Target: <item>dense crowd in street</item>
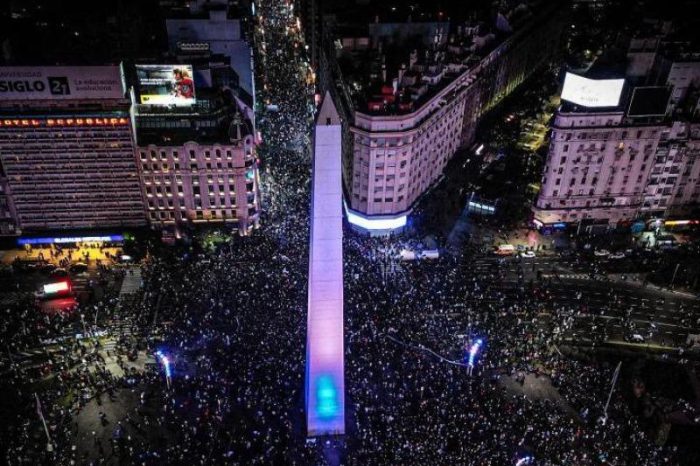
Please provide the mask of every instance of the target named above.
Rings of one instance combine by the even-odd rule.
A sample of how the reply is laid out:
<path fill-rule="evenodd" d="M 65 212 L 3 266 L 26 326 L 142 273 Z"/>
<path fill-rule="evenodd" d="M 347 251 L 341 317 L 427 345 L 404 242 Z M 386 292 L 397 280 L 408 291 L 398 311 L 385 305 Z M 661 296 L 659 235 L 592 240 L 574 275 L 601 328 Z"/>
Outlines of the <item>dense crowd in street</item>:
<path fill-rule="evenodd" d="M 80 329 L 79 314 L 112 316 L 119 325 L 110 329 L 117 345 L 107 351 L 98 337 L 60 343 L 48 366 L 7 371 L 3 392 L 24 410 L 11 419 L 4 461 L 9 464 L 150 464 L 313 465 L 332 464 L 323 440 L 307 442 L 304 421 L 304 386 L 310 185 L 310 93 L 304 78 L 299 40 L 285 25 L 294 23 L 277 1 L 263 1 L 257 6 L 268 57 L 256 57 L 265 81 L 258 99 L 279 105 L 279 112 L 268 112 L 258 121 L 263 140 L 260 146 L 264 213 L 260 230 L 207 250 L 195 239 L 192 244 L 157 248 L 142 264 L 143 289 L 128 301 L 112 295 L 70 317 L 60 314 L 32 320 L 33 303 L 19 303 L 2 318 L 7 336 L 16 334 L 17 321 L 37 322 L 28 332 L 37 340 L 11 344 L 10 352 L 39 343 L 38 338 L 59 334 L 69 324 Z M 471 252 L 444 256 L 440 260 L 399 263 L 387 257 L 386 250 L 398 251 L 398 239 L 364 237 L 348 229 L 345 236 L 347 436 L 339 455 L 347 465 L 523 465 L 674 465 L 693 458 L 671 447 L 660 447 L 628 405 L 628 386 L 620 386 L 613 396 L 604 426 L 601 420 L 615 365 L 571 359 L 557 349 L 554 329 L 575 311 L 548 298 L 546 282 L 532 284 L 522 278 L 514 288 L 516 303 L 506 300 L 501 285 L 506 273 L 497 266 L 487 275 L 470 270 Z M 536 399 L 512 391 L 502 382 L 509 377 L 520 383 L 526 375 L 539 377 L 561 396 Z M 140 401 L 120 418 L 110 418 L 100 410 L 102 396 L 117 401 L 127 391 Z M 78 420 L 89 408 L 110 433 L 107 443 Z M 36 413 L 35 391 L 39 395 L 54 448 L 47 452 L 45 435 Z M 483 342 L 472 371 L 465 354 L 477 339 Z M 553 314 L 552 325 L 537 324 L 544 311 Z"/>
<path fill-rule="evenodd" d="M 552 346 L 553 333 L 536 325 L 538 314 L 556 304 L 537 297 L 540 292 L 523 285 L 518 305 L 503 307 L 504 298 L 498 283 L 506 278 L 496 270 L 489 276 L 477 276 L 468 269 L 468 258 L 446 258 L 442 261 L 404 265 L 408 280 L 391 280 L 384 287 L 381 275 L 363 259 L 376 241 L 351 238 L 346 249 L 347 280 L 353 283 L 346 312 L 350 319 L 348 370 L 356 433 L 350 436 L 350 464 L 515 464 L 517 460 L 533 455 L 537 464 L 599 464 L 604 460 L 612 464 L 677 464 L 672 451 L 655 447 L 626 405 L 625 397 L 617 393 L 609 410 L 610 418 L 604 427 L 599 425 L 614 367 L 574 361 L 559 354 Z M 503 377 L 519 378 L 528 373 L 551 379 L 566 401 L 567 409 L 550 400 L 536 401 L 508 392 L 498 380 Z M 470 378 L 462 353 L 478 338 L 486 342 L 474 374 Z"/>

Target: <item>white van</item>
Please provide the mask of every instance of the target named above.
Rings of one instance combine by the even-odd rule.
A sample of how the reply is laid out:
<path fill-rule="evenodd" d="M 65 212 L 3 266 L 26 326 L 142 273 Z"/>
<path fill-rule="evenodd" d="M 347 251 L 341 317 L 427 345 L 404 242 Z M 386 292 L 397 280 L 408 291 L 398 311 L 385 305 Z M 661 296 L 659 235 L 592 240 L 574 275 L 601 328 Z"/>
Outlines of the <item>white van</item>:
<path fill-rule="evenodd" d="M 426 259 L 430 259 L 434 260 L 439 258 L 439 252 L 436 248 L 432 250 L 426 250 L 422 251 L 421 256 L 421 258 Z"/>
<path fill-rule="evenodd" d="M 510 244 L 503 244 L 499 246 L 495 249 L 494 253 L 498 255 L 513 255 L 516 253 L 516 249 L 514 245 Z"/>
<path fill-rule="evenodd" d="M 399 254 L 399 258 L 403 261 L 411 261 L 416 260 L 416 254 L 413 250 L 403 249 Z"/>

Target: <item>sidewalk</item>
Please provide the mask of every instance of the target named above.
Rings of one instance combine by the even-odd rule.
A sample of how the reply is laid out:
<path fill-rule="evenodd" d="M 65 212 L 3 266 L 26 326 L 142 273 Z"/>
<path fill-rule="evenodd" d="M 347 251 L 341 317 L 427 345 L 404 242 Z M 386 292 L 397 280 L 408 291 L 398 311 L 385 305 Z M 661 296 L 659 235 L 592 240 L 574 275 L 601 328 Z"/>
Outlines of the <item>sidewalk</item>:
<path fill-rule="evenodd" d="M 115 247 L 96 248 L 92 247 L 88 248 L 84 247 L 78 248 L 64 248 L 60 254 L 56 253 L 54 257 L 51 256 L 51 249 L 47 248 L 16 249 L 6 250 L 0 254 L 0 262 L 7 265 L 12 265 L 15 260 L 26 261 L 39 261 L 43 255 L 43 260 L 48 263 L 58 266 L 60 261 L 67 258 L 72 262 L 84 262 L 84 253 L 88 253 L 89 261 L 88 266 L 92 268 L 96 265 L 97 259 L 104 265 L 111 265 L 115 262 L 108 255 L 112 257 L 116 257 L 122 253 L 121 248 Z"/>

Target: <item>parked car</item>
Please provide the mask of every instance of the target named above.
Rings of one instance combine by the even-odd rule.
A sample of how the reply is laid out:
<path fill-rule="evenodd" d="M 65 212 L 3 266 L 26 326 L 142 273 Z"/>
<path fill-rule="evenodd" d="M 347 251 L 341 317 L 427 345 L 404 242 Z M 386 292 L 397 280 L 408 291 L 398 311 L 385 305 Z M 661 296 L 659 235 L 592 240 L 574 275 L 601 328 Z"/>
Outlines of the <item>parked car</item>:
<path fill-rule="evenodd" d="M 626 257 L 625 253 L 620 251 L 610 254 L 608 257 L 611 259 L 622 259 Z"/>
<path fill-rule="evenodd" d="M 594 255 L 598 257 L 606 257 L 610 255 L 610 253 L 608 250 L 604 249 L 598 249 L 594 251 Z"/>
<path fill-rule="evenodd" d="M 57 268 L 51 272 L 49 276 L 52 278 L 64 278 L 69 276 L 69 274 L 67 270 L 63 268 Z"/>
<path fill-rule="evenodd" d="M 520 253 L 520 257 L 527 258 L 534 258 L 536 257 L 536 253 L 534 251 L 528 250 L 529 251 L 524 251 Z"/>
<path fill-rule="evenodd" d="M 88 265 L 84 263 L 76 263 L 71 265 L 69 269 L 71 273 L 73 273 L 77 274 L 86 272 L 88 269 Z"/>
<path fill-rule="evenodd" d="M 635 333 L 634 334 L 630 334 L 626 335 L 625 340 L 632 343 L 645 343 L 645 339 L 641 334 Z"/>
<path fill-rule="evenodd" d="M 425 259 L 438 259 L 439 257 L 439 251 L 434 249 L 432 250 L 423 250 L 420 254 L 420 258 Z"/>
<path fill-rule="evenodd" d="M 514 255 L 516 252 L 516 248 L 511 244 L 502 244 L 497 247 L 494 252 L 497 255 Z"/>
<path fill-rule="evenodd" d="M 57 268 L 55 265 L 48 263 L 46 264 L 45 264 L 40 267 L 40 271 L 43 273 L 50 274 L 54 272 Z"/>

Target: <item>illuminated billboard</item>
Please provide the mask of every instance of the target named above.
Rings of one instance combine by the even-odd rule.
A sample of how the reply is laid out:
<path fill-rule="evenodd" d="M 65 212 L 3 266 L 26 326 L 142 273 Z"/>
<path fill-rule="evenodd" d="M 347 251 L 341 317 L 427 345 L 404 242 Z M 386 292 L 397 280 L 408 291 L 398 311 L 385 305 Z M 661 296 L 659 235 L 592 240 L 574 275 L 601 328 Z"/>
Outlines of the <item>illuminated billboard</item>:
<path fill-rule="evenodd" d="M 604 79 L 596 80 L 583 77 L 567 72 L 565 78 L 561 99 L 580 105 L 587 107 L 614 107 L 618 105 L 624 84 L 624 79 Z"/>
<path fill-rule="evenodd" d="M 69 100 L 92 99 L 123 99 L 125 94 L 120 66 L 60 66 L 18 67 L 0 67 L 0 100 Z"/>
<path fill-rule="evenodd" d="M 22 237 L 17 240 L 18 246 L 44 244 L 62 244 L 67 243 L 90 242 L 119 242 L 124 240 L 124 235 L 106 235 L 104 236 L 88 236 L 66 237 L 51 237 L 29 238 Z"/>
<path fill-rule="evenodd" d="M 188 106 L 193 105 L 195 101 L 195 88 L 193 78 L 193 70 L 191 65 L 136 65 L 140 103 L 145 105 Z"/>

